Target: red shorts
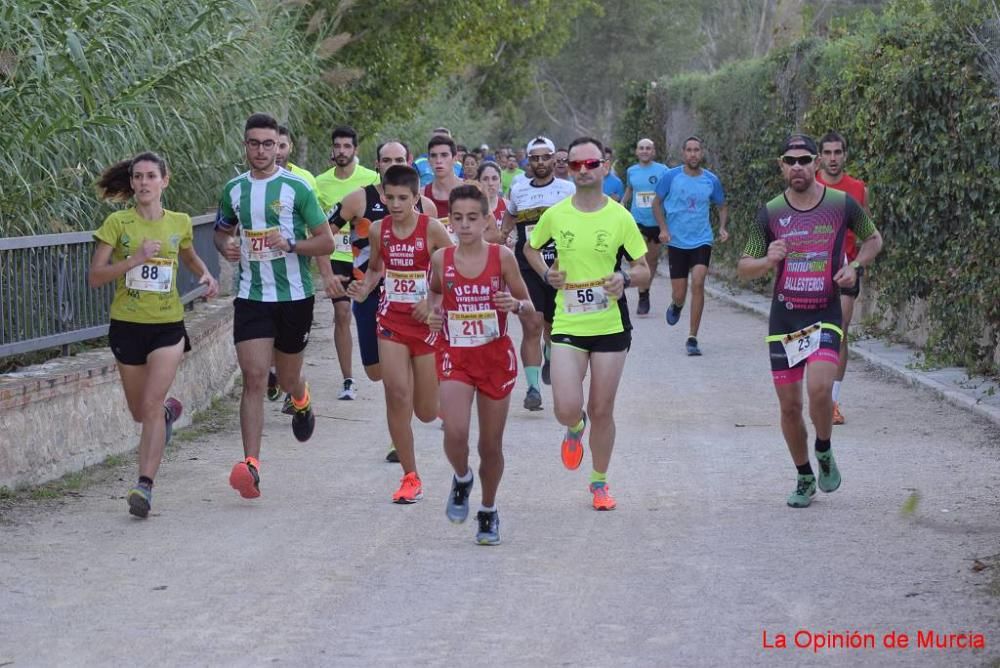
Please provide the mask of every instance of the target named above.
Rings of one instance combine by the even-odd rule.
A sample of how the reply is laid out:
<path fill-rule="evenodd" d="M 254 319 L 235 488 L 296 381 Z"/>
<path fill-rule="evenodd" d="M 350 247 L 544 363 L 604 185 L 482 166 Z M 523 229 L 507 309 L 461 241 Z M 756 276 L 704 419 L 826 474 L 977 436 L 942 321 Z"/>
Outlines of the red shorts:
<path fill-rule="evenodd" d="M 434 338 L 431 334 L 427 325 L 415 322 L 412 326 L 401 326 L 396 323 L 383 323 L 380 318 L 377 329 L 379 339 L 390 341 L 406 346 L 409 350 L 411 357 L 433 354 L 436 350 L 432 345 Z"/>
<path fill-rule="evenodd" d="M 491 399 L 500 400 L 510 395 L 516 382 L 518 370 L 517 359 L 511 338 L 504 336 L 486 345 L 470 348 L 454 348 L 444 344 L 438 347 L 436 354 L 438 377 L 440 381 L 457 381 L 471 386 Z"/>

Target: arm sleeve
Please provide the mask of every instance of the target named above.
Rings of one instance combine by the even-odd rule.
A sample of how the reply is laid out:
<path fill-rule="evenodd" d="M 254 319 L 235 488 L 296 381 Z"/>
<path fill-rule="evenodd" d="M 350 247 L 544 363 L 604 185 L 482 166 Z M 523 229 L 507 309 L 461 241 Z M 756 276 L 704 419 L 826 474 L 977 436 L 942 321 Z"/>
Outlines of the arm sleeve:
<path fill-rule="evenodd" d="M 542 214 L 534 228 L 528 241 L 529 245 L 536 250 L 540 249 L 552 240 L 551 225 L 552 217 L 550 208 Z"/>
<path fill-rule="evenodd" d="M 715 204 L 720 206 L 725 203 L 725 197 L 723 188 L 721 182 L 717 176 L 711 173 L 711 177 L 713 188 L 710 197 L 710 201 Z"/>
<path fill-rule="evenodd" d="M 761 258 L 766 256 L 768 246 L 770 242 L 769 225 L 769 220 L 766 206 L 762 207 L 758 213 L 757 218 L 750 227 L 749 234 L 743 255 L 755 258 Z"/>
<path fill-rule="evenodd" d="M 852 230 L 859 240 L 863 241 L 867 239 L 875 233 L 877 229 L 872 219 L 858 203 L 852 197 L 846 197 L 845 215 L 848 228 Z"/>
<path fill-rule="evenodd" d="M 655 193 L 661 202 L 665 203 L 671 187 L 674 176 L 676 172 L 673 170 L 666 170 L 658 180 L 655 187 Z"/>

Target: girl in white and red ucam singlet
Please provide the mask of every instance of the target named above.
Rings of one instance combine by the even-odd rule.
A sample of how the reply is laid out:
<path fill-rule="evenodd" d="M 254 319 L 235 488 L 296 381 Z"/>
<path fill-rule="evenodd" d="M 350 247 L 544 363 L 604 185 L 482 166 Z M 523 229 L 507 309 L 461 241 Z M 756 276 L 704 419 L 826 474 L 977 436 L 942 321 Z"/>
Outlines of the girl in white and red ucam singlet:
<path fill-rule="evenodd" d="M 468 464 L 470 419 L 473 400 L 478 396 L 480 473 L 482 488 L 482 506 L 478 514 L 477 542 L 491 546 L 500 542 L 499 521 L 494 501 L 503 469 L 502 439 L 512 390 L 517 378 L 517 357 L 507 331 L 507 315 L 533 309 L 513 253 L 505 247 L 486 242 L 483 235 L 487 228 L 495 225 L 487 197 L 476 185 L 465 185 L 454 189 L 450 195 L 451 222 L 460 245 L 437 251 L 432 258 L 430 289 L 435 310 L 429 321 L 432 330 L 442 330 L 438 342 L 437 367 L 440 383 L 440 402 L 444 427 L 444 449 L 455 473 L 446 511 L 451 522 L 463 522 L 468 516 L 468 498 L 473 485 L 473 476 Z"/>

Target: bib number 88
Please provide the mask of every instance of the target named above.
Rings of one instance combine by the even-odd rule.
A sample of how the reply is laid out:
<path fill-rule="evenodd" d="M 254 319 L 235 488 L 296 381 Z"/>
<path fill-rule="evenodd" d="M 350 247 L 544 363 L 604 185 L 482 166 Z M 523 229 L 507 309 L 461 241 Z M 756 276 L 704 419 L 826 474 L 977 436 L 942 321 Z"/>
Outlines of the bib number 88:
<path fill-rule="evenodd" d="M 158 276 L 158 266 L 143 265 L 141 268 L 141 278 L 145 280 L 157 280 Z"/>

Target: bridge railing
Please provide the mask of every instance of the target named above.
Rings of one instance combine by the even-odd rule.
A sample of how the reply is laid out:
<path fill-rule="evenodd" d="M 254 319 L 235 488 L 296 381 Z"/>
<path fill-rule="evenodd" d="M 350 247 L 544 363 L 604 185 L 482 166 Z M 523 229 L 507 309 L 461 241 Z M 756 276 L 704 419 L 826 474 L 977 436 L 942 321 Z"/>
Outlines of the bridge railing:
<path fill-rule="evenodd" d="M 88 287 L 87 276 L 95 244 L 92 231 L 57 234 L 0 238 L 0 358 L 60 346 L 67 355 L 69 344 L 105 336 L 108 331 L 114 282 L 97 289 Z M 212 274 L 219 277 L 220 259 L 213 242 L 213 215 L 193 217 L 194 235 L 193 246 Z M 204 288 L 182 263 L 178 263 L 177 289 L 186 306 L 203 294 Z"/>

